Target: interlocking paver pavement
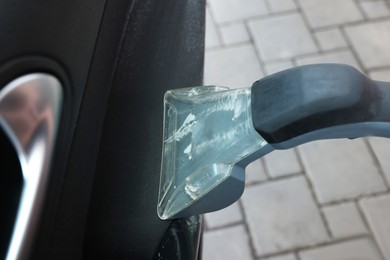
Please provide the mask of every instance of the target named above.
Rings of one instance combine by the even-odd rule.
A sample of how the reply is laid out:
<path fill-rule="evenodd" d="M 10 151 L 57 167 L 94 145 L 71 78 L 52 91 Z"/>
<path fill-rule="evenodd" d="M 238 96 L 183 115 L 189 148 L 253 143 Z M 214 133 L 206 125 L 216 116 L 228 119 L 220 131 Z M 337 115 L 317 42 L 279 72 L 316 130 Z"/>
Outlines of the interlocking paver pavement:
<path fill-rule="evenodd" d="M 242 198 L 243 206 L 246 213 L 246 218 L 256 253 L 259 256 L 271 254 L 291 249 L 302 246 L 315 244 L 327 241 L 328 237 L 323 221 L 312 197 L 304 176 L 297 177 L 271 182 L 261 185 L 247 187 Z"/>
<path fill-rule="evenodd" d="M 374 153 L 382 167 L 385 177 L 387 180 L 387 184 L 390 184 L 390 157 L 389 159 L 390 151 L 390 143 L 387 139 L 383 138 L 370 138 L 369 141 L 373 149 Z"/>
<path fill-rule="evenodd" d="M 263 163 L 261 159 L 257 159 L 259 160 L 256 160 L 247 166 L 246 171 L 246 183 L 249 184 L 255 183 L 258 182 L 265 181 L 267 178 L 265 171 L 265 169 Z"/>
<path fill-rule="evenodd" d="M 208 2 L 212 10 L 215 15 L 216 22 L 219 23 L 233 22 L 239 20 L 241 20 L 266 14 L 269 12 L 267 7 L 264 1 L 254 0 L 239 0 L 241 1 L 233 0 L 209 0 Z"/>
<path fill-rule="evenodd" d="M 308 18 L 310 25 L 314 28 L 324 27 L 333 25 L 337 25 L 345 23 L 358 21 L 363 20 L 363 16 L 360 11 L 354 0 L 299 0 L 303 9 L 305 14 Z"/>
<path fill-rule="evenodd" d="M 375 70 L 370 72 L 369 75 L 372 79 L 378 80 L 381 81 L 390 81 L 390 69 L 378 69 L 380 70 Z"/>
<path fill-rule="evenodd" d="M 355 203 L 351 202 L 349 203 L 344 203 L 336 205 L 328 206 L 323 208 L 324 215 L 326 219 L 330 229 L 331 234 L 335 238 L 341 238 L 364 234 L 368 233 L 367 229 Z"/>
<path fill-rule="evenodd" d="M 229 25 L 223 26 L 220 27 L 221 37 L 223 41 L 224 44 L 234 44 L 239 43 L 246 42 L 250 41 L 250 37 L 247 30 L 245 25 L 242 23 L 237 23 Z"/>
<path fill-rule="evenodd" d="M 302 145 L 298 148 L 302 155 L 303 162 L 306 168 L 309 177 L 313 184 L 314 190 L 320 203 L 324 203 L 346 199 L 356 198 L 363 195 L 384 191 L 387 189 L 377 167 L 362 138 L 355 140 L 328 140 L 312 142 Z"/>
<path fill-rule="evenodd" d="M 290 14 L 274 16 L 267 18 L 257 20 L 249 21 L 248 25 L 253 36 L 256 46 L 260 53 L 261 57 L 265 62 L 274 60 L 290 58 L 294 56 L 299 55 L 316 52 L 317 50 L 316 46 L 301 16 L 297 13 Z"/>
<path fill-rule="evenodd" d="M 205 218 L 207 226 L 207 227 L 211 229 L 229 225 L 241 222 L 243 218 L 242 215 L 240 208 L 238 203 L 235 203 L 230 206 L 222 210 L 206 214 Z"/>
<path fill-rule="evenodd" d="M 265 70 L 267 74 L 268 75 L 284 70 L 294 67 L 292 61 L 283 61 L 281 62 L 276 62 L 265 64 Z"/>
<path fill-rule="evenodd" d="M 296 256 L 293 254 L 288 254 L 284 255 L 280 255 L 267 258 L 262 259 L 264 260 L 297 260 Z"/>
<path fill-rule="evenodd" d="M 365 15 L 370 19 L 385 17 L 389 16 L 390 15 L 390 11 L 388 7 L 384 1 L 362 1 L 361 0 L 360 5 Z"/>
<path fill-rule="evenodd" d="M 291 151 L 275 153 L 254 162 L 247 167 L 246 190 L 241 201 L 228 208 L 205 217 L 206 229 L 204 233 L 203 254 L 204 259 L 299 260 L 346 260 L 357 259 L 372 260 L 379 259 L 390 260 L 390 140 L 383 138 L 361 139 L 320 142 L 319 147 L 312 143 L 298 148 L 298 154 Z M 216 84 L 234 87 L 249 87 L 252 82 L 265 76 L 295 66 L 314 63 L 344 63 L 354 66 L 364 73 L 377 80 L 390 81 L 390 1 L 378 0 L 208 0 L 207 10 L 205 84 Z"/>
<path fill-rule="evenodd" d="M 361 204 L 363 211 L 372 230 L 375 238 L 378 244 L 381 249 L 385 259 L 390 259 L 390 245 L 389 247 L 390 237 L 390 195 L 380 197 L 367 199 L 361 201 Z"/>
<path fill-rule="evenodd" d="M 296 4 L 295 4 L 294 0 L 267 0 L 271 12 L 273 13 L 284 12 L 282 11 L 296 10 L 297 8 Z"/>
<path fill-rule="evenodd" d="M 366 69 L 370 69 L 385 66 L 390 66 L 390 20 L 384 20 L 386 21 L 373 22 L 357 25 L 352 26 L 348 26 L 345 28 L 347 36 L 348 36 L 361 61 Z"/>
<path fill-rule="evenodd" d="M 254 81 L 263 76 L 259 62 L 257 59 L 255 50 L 253 46 L 249 44 L 244 45 L 234 46 L 226 48 L 213 50 L 206 53 L 205 60 L 205 66 L 204 81 L 206 85 L 215 85 L 237 87 L 250 87 Z M 236 71 L 242 71 L 239 73 Z"/>
<path fill-rule="evenodd" d="M 217 47 L 221 45 L 221 41 L 218 34 L 217 29 L 211 17 L 211 15 L 209 9 L 206 9 L 206 35 L 205 44 L 206 48 L 208 48 Z"/>
<path fill-rule="evenodd" d="M 352 240 L 313 249 L 305 251 L 303 251 L 300 255 L 301 260 L 361 260 L 381 260 L 382 258 L 380 253 L 375 244 L 372 240 L 368 239 L 359 239 L 355 240 Z"/>
<path fill-rule="evenodd" d="M 293 149 L 288 150 L 278 150 L 271 153 L 264 158 L 269 175 L 273 178 L 299 173 L 303 170 L 302 169 L 296 154 Z"/>
<path fill-rule="evenodd" d="M 341 31 L 337 28 L 332 28 L 334 29 L 330 29 L 317 32 L 314 34 L 317 39 L 320 46 L 321 50 L 326 51 L 342 48 L 344 48 L 348 46 L 346 41 L 343 36 Z"/>
<path fill-rule="evenodd" d="M 319 63 L 341 63 L 345 64 L 350 65 L 360 70 L 362 70 L 359 65 L 356 59 L 353 55 L 352 51 L 348 50 L 340 50 L 332 52 L 325 52 L 320 54 L 316 54 L 304 57 L 297 58 L 296 63 L 298 65 L 305 65 Z"/>
<path fill-rule="evenodd" d="M 217 230 L 205 232 L 203 238 L 203 259 L 221 260 L 232 259 L 248 260 L 252 259 L 249 244 L 249 237 L 245 230 L 244 225 L 238 225 L 236 226 L 228 227 L 223 230 Z"/>

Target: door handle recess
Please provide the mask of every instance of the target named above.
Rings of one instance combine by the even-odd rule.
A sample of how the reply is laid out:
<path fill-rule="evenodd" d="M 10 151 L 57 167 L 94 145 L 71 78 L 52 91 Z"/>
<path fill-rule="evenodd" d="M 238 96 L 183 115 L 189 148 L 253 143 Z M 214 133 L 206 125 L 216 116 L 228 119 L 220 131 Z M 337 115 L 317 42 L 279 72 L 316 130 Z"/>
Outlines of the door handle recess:
<path fill-rule="evenodd" d="M 8 248 L 6 259 L 23 259 L 27 258 L 29 252 L 41 211 L 49 173 L 49 169 L 52 157 L 55 139 L 57 133 L 63 96 L 61 83 L 57 78 L 51 75 L 43 73 L 32 73 L 18 78 L 7 84 L 0 92 L 0 125 L 10 140 L 16 150 L 21 167 L 23 176 L 23 187 L 13 231 Z"/>

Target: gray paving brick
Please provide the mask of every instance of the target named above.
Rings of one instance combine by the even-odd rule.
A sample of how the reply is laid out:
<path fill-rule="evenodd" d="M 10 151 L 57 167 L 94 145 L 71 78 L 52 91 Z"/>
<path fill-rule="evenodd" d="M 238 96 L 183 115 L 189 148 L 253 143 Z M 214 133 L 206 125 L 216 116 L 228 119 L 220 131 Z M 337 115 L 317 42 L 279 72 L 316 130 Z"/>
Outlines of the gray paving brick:
<path fill-rule="evenodd" d="M 390 81 L 390 69 L 381 69 L 377 70 L 373 70 L 369 72 L 369 75 L 372 79 L 382 81 Z"/>
<path fill-rule="evenodd" d="M 367 199 L 360 198 L 386 188 L 374 162 L 362 143 L 350 146 L 348 141 L 337 141 L 332 145 L 308 151 L 310 158 L 305 158 L 302 148 L 298 148 L 303 157 L 304 165 L 320 203 L 343 200 L 341 204 L 323 207 L 323 212 L 333 236 L 343 241 L 325 246 L 316 245 L 333 241 L 329 238 L 306 181 L 302 176 L 286 177 L 293 168 L 281 154 L 275 153 L 256 161 L 245 170 L 247 187 L 242 202 L 257 256 L 263 257 L 266 253 L 278 255 L 259 260 L 297 260 L 293 253 L 283 254 L 287 251 L 308 246 L 312 249 L 300 251 L 300 260 L 314 259 L 318 260 L 381 259 L 377 243 L 384 252 L 386 259 L 390 259 L 388 246 L 390 239 L 389 215 L 390 195 Z M 267 75 L 292 67 L 294 62 L 298 65 L 314 63 L 346 63 L 368 72 L 370 77 L 379 80 L 390 81 L 390 1 L 373 0 L 208 0 L 206 32 L 206 47 L 205 84 L 214 84 L 235 87 L 247 87 L 263 76 L 262 68 Z M 211 230 L 205 231 L 203 258 L 208 259 L 252 259 L 250 247 L 250 237 L 243 225 L 237 223 L 244 220 L 237 203 L 228 208 L 205 216 L 206 224 Z M 369 139 L 386 177 L 390 181 L 390 148 L 384 139 L 373 140 Z M 365 233 L 367 224 L 363 225 L 354 203 L 343 201 L 349 198 L 359 198 L 359 203 L 373 235 Z M 273 155 L 276 167 L 267 168 L 268 177 L 283 177 L 279 180 L 267 181 L 265 167 L 272 160 Z M 345 241 L 345 239 L 355 235 L 368 237 Z M 260 54 L 264 67 L 259 62 L 256 54 Z M 352 44 L 353 52 L 349 49 L 348 44 Z M 243 24 L 248 23 L 248 32 Z M 318 47 L 312 40 L 317 39 Z M 370 18 L 364 22 L 363 16 Z M 249 41 L 253 38 L 255 46 Z M 210 19 L 211 14 L 216 23 Z"/>
<path fill-rule="evenodd" d="M 289 58 L 298 55 L 316 52 L 317 49 L 312 38 L 301 17 L 298 13 L 295 13 L 258 20 L 253 20 L 248 23 L 250 30 L 256 45 L 261 55 L 262 59 L 266 62 L 274 60 Z"/>
<path fill-rule="evenodd" d="M 267 0 L 270 7 L 272 13 L 282 12 L 285 11 L 293 10 L 297 9 L 296 5 L 294 1 L 295 0 Z"/>
<path fill-rule="evenodd" d="M 350 50 L 342 50 L 338 51 L 335 51 L 335 52 L 319 54 L 306 57 L 298 58 L 297 60 L 297 64 L 299 65 L 303 65 L 321 63 L 338 63 L 347 64 L 352 66 L 360 70 L 361 70 L 360 65 L 359 67 L 358 63 Z"/>
<path fill-rule="evenodd" d="M 250 41 L 250 38 L 246 28 L 244 24 L 242 23 L 238 23 L 234 24 L 222 26 L 220 28 L 221 33 L 223 42 L 227 45 L 232 44 L 246 42 Z"/>
<path fill-rule="evenodd" d="M 217 29 L 212 19 L 208 7 L 206 10 L 206 28 L 205 43 L 205 47 L 208 48 L 217 47 L 221 45 L 221 44 L 218 33 L 217 34 Z"/>
<path fill-rule="evenodd" d="M 277 62 L 269 63 L 265 64 L 265 68 L 267 75 L 268 75 L 284 70 L 288 69 L 293 67 L 293 63 L 290 61 L 285 61 L 281 62 Z"/>
<path fill-rule="evenodd" d="M 385 258 L 386 259 L 390 259 L 390 199 L 390 195 L 382 196 L 381 197 L 366 199 L 360 202 L 364 213 L 371 228 L 374 234 L 376 240 Z"/>
<path fill-rule="evenodd" d="M 248 44 L 246 45 L 230 47 L 218 50 L 214 50 L 206 51 L 205 60 L 205 68 L 204 81 L 206 85 L 218 85 L 232 87 L 247 87 L 251 86 L 253 82 L 263 77 L 263 74 L 261 70 L 259 62 L 257 59 L 255 51 L 252 45 Z"/>
<path fill-rule="evenodd" d="M 288 150 L 276 150 L 264 157 L 266 163 L 266 167 L 270 176 L 274 178 L 298 173 L 303 172 L 297 157 L 293 149 Z"/>
<path fill-rule="evenodd" d="M 375 154 L 379 161 L 388 183 L 390 184 L 390 162 L 389 158 L 390 152 L 390 140 L 387 138 L 370 138 L 369 141 L 373 149 Z"/>
<path fill-rule="evenodd" d="M 309 0 L 299 0 L 305 13 L 308 18 L 309 22 L 313 28 L 317 28 L 327 26 L 336 25 L 363 20 L 363 17 L 361 13 L 353 0 L 315 0 L 317 1 Z"/>
<path fill-rule="evenodd" d="M 349 26 L 345 28 L 347 36 L 349 37 L 351 42 L 359 57 L 366 69 L 372 69 L 376 67 L 385 66 L 390 65 L 390 48 L 387 47 L 390 46 L 390 20 L 385 20 L 387 21 L 382 21 L 369 23 L 360 25 Z"/>
<path fill-rule="evenodd" d="M 256 252 L 258 256 L 295 248 L 295 247 L 311 245 L 328 240 L 326 231 L 318 210 L 312 198 L 308 187 L 304 177 L 301 176 L 268 183 L 261 185 L 247 187 L 242 198 L 242 202 L 246 213 L 247 222 Z"/>
<path fill-rule="evenodd" d="M 360 4 L 366 16 L 371 19 L 385 17 L 390 15 L 390 11 L 388 7 L 384 1 L 371 1 L 373 0 L 367 1 L 368 0 L 364 1 L 361 1 Z"/>
<path fill-rule="evenodd" d="M 206 224 L 208 228 L 216 228 L 235 223 L 242 221 L 242 216 L 238 202 L 236 202 L 230 206 L 221 210 L 203 215 L 205 216 Z"/>
<path fill-rule="evenodd" d="M 245 168 L 246 174 L 246 183 L 248 184 L 252 184 L 258 182 L 263 181 L 267 179 L 262 161 L 259 159 L 257 160 L 256 160 L 247 166 L 246 170 Z"/>
<path fill-rule="evenodd" d="M 328 202 L 341 200 L 347 198 L 354 198 L 375 192 L 386 190 L 385 185 L 373 160 L 362 139 L 356 139 L 354 140 L 334 140 L 318 141 L 305 144 L 299 147 L 307 173 L 311 180 L 314 187 L 314 190 L 320 203 L 324 203 Z"/>
<path fill-rule="evenodd" d="M 322 31 L 315 33 L 315 35 L 319 43 L 322 50 L 327 51 L 339 48 L 347 47 L 347 43 L 344 38 L 344 37 L 338 28 L 334 28 L 336 29 L 331 29 Z"/>
<path fill-rule="evenodd" d="M 337 238 L 341 238 L 351 236 L 364 234 L 368 233 L 368 232 L 365 226 L 362 218 L 355 204 L 353 203 L 345 203 L 326 207 L 323 208 L 324 215 L 327 220 L 329 227 L 333 237 Z"/>
<path fill-rule="evenodd" d="M 286 254 L 282 255 L 274 256 L 272 257 L 262 258 L 262 260 L 295 260 L 297 259 L 294 254 Z"/>
<path fill-rule="evenodd" d="M 268 10 L 264 0 L 208 0 L 209 5 L 213 13 L 217 23 L 221 23 L 230 22 L 234 21 L 247 19 L 249 18 L 267 14 Z"/>
<path fill-rule="evenodd" d="M 303 251 L 299 254 L 301 259 L 302 260 L 346 260 L 350 259 L 357 260 L 359 259 L 364 260 L 382 260 L 381 256 L 376 246 L 371 239 L 358 239 L 357 240 L 353 240 L 339 243 L 309 250 Z"/>
<path fill-rule="evenodd" d="M 202 260 L 234 260 L 238 259 L 243 260 L 252 260 L 249 244 L 249 238 L 245 231 L 244 227 L 241 225 L 227 228 L 219 230 L 204 232 L 203 241 L 203 249 Z"/>

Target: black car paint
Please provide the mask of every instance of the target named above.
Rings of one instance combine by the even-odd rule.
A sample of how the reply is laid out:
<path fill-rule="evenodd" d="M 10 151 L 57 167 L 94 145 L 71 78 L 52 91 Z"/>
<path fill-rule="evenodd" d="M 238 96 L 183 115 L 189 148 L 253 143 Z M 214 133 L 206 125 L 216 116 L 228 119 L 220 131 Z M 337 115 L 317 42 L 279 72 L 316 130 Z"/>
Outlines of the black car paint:
<path fill-rule="evenodd" d="M 158 218 L 156 211 L 160 170 L 162 126 L 163 94 L 168 89 L 202 84 L 204 45 L 204 1 L 150 0 L 136 1 L 93 0 L 75 1 L 16 0 L 12 1 L 0 1 L 0 82 L 2 86 L 16 77 L 31 72 L 46 72 L 56 75 L 64 85 L 65 99 L 45 203 L 30 255 L 30 259 L 78 259 L 82 258 L 117 259 L 151 259 L 156 256 L 160 244 L 169 228 L 185 220 L 163 221 Z M 184 256 L 188 248 L 180 247 Z"/>

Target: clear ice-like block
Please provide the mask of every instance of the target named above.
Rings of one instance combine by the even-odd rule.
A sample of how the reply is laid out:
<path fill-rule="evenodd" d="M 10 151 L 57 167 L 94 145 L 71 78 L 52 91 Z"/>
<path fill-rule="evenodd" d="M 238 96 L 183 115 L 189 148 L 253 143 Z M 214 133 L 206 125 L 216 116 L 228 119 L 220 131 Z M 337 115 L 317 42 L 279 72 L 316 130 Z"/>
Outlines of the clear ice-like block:
<path fill-rule="evenodd" d="M 162 161 L 158 207 L 158 214 L 161 219 L 166 219 L 174 217 L 179 213 L 196 202 L 231 175 L 234 166 L 246 157 L 266 145 L 265 141 L 254 129 L 251 116 L 251 92 L 250 88 L 228 90 L 228 88 L 208 86 L 166 91 L 164 99 L 164 129 Z M 224 194 L 220 194 L 222 201 Z"/>

